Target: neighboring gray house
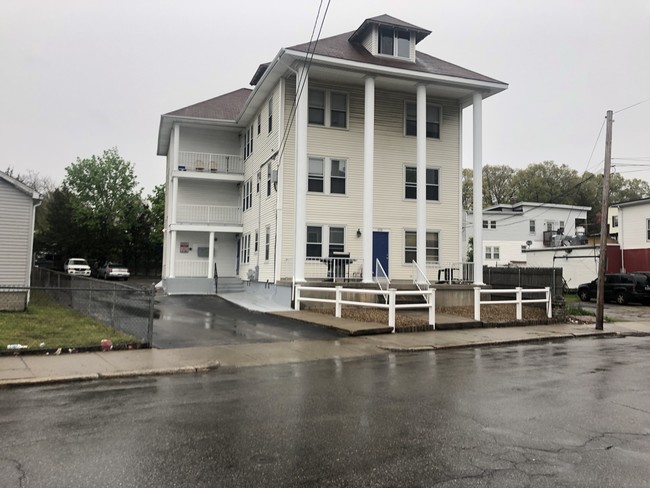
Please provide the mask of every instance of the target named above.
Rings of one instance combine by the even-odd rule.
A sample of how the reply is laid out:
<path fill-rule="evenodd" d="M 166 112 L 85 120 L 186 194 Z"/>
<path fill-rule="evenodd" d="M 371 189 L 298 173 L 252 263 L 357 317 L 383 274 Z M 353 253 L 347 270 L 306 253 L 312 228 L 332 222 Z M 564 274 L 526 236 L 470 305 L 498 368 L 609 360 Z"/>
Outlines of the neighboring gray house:
<path fill-rule="evenodd" d="M 0 172 L 0 288 L 9 285 L 13 286 L 28 287 L 30 283 L 30 274 L 32 263 L 33 235 L 34 231 L 35 209 L 41 202 L 42 198 L 37 192 L 7 174 Z M 4 298 L 0 299 L 0 311 L 13 310 L 24 310 L 27 304 L 28 292 L 5 291 Z"/>

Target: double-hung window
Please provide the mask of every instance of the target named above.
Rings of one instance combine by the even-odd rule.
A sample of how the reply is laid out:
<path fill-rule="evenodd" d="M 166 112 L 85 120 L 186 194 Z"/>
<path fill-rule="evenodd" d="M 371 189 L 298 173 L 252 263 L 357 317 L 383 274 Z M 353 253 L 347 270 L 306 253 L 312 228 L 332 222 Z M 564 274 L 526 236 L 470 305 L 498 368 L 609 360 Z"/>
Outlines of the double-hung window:
<path fill-rule="evenodd" d="M 256 229 L 254 236 L 254 251 L 256 255 L 258 253 L 259 239 L 259 234 L 257 230 Z"/>
<path fill-rule="evenodd" d="M 265 261 L 269 261 L 270 257 L 270 227 L 268 224 L 265 229 L 265 257 Z"/>
<path fill-rule="evenodd" d="M 247 159 L 253 152 L 253 135 L 254 133 L 253 128 L 253 124 L 245 131 L 244 138 L 244 159 Z"/>
<path fill-rule="evenodd" d="M 318 258 L 322 257 L 322 226 L 307 226 L 307 233 L 306 256 L 308 258 Z"/>
<path fill-rule="evenodd" d="M 426 201 L 439 201 L 439 170 L 434 168 L 426 168 Z M 413 166 L 405 166 L 405 199 L 417 199 L 417 167 Z"/>
<path fill-rule="evenodd" d="M 308 120 L 309 124 L 320 125 L 325 125 L 325 91 L 323 90 L 309 89 L 308 102 Z"/>
<path fill-rule="evenodd" d="M 379 27 L 379 37 L 378 50 L 379 54 L 390 56 L 395 56 L 405 58 L 410 58 L 410 34 L 408 31 L 397 29 L 390 27 Z"/>
<path fill-rule="evenodd" d="M 500 256 L 500 248 L 497 246 L 494 247 L 490 246 L 486 246 L 485 251 L 485 258 L 488 259 L 498 260 Z"/>
<path fill-rule="evenodd" d="M 249 263 L 250 259 L 250 234 L 244 234 L 241 239 L 241 249 L 240 262 L 244 264 Z"/>
<path fill-rule="evenodd" d="M 309 157 L 308 184 L 308 192 L 318 192 L 322 193 L 324 190 L 324 158 L 313 158 Z"/>
<path fill-rule="evenodd" d="M 261 113 L 259 113 L 257 119 L 257 134 L 260 135 L 261 133 Z"/>
<path fill-rule="evenodd" d="M 252 207 L 252 190 L 253 186 L 252 182 L 252 178 L 250 178 L 243 183 L 242 190 L 242 210 L 245 211 Z"/>
<path fill-rule="evenodd" d="M 650 219 L 647 219 L 646 222 L 646 237 L 650 242 Z"/>
<path fill-rule="evenodd" d="M 268 133 L 270 134 L 272 130 L 273 126 L 273 97 L 271 97 L 268 102 Z"/>
<path fill-rule="evenodd" d="M 266 189 L 266 193 L 267 197 L 271 195 L 272 174 L 272 166 L 270 162 L 267 166 L 267 176 Z"/>
<path fill-rule="evenodd" d="M 529 233 L 531 234 L 535 234 L 536 232 L 536 221 L 534 220 L 529 220 Z"/>
<path fill-rule="evenodd" d="M 308 184 L 308 191 L 313 193 L 334 194 L 346 194 L 347 162 L 345 159 L 333 158 L 309 157 Z"/>
<path fill-rule="evenodd" d="M 439 106 L 427 104 L 426 109 L 426 138 L 440 138 L 440 114 L 441 110 Z M 416 103 L 410 102 L 405 102 L 405 134 L 409 136 L 417 136 L 417 107 Z"/>
<path fill-rule="evenodd" d="M 426 263 L 435 262 L 439 262 L 439 232 L 426 232 Z M 405 231 L 404 263 L 409 264 L 413 261 L 417 261 L 417 231 Z"/>
<path fill-rule="evenodd" d="M 345 246 L 345 231 L 344 227 L 338 227 L 330 226 L 329 231 L 329 255 L 331 256 L 333 252 L 344 252 Z"/>
<path fill-rule="evenodd" d="M 320 89 L 310 89 L 308 97 L 308 123 L 312 125 L 318 125 L 327 127 L 342 128 L 347 128 L 348 124 L 348 96 L 346 93 Z"/>

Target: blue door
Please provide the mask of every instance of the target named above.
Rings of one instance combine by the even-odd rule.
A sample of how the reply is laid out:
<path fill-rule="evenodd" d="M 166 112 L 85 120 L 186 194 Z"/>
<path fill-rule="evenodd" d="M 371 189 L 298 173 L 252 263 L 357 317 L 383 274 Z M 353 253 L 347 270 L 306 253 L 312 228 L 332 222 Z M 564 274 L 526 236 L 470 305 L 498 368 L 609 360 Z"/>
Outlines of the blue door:
<path fill-rule="evenodd" d="M 388 256 L 389 232 L 374 231 L 373 234 L 373 259 L 372 263 L 373 276 L 375 276 L 376 262 L 378 259 L 387 275 L 389 274 L 388 261 Z"/>

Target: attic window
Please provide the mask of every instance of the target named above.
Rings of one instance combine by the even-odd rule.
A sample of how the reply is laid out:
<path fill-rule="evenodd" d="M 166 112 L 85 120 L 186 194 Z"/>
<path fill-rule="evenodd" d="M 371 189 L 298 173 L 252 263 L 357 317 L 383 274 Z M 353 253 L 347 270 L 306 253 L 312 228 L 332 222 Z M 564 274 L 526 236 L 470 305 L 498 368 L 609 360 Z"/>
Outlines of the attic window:
<path fill-rule="evenodd" d="M 390 27 L 379 27 L 379 37 L 378 50 L 379 54 L 409 58 L 410 56 L 410 33 L 404 30 L 400 30 Z"/>

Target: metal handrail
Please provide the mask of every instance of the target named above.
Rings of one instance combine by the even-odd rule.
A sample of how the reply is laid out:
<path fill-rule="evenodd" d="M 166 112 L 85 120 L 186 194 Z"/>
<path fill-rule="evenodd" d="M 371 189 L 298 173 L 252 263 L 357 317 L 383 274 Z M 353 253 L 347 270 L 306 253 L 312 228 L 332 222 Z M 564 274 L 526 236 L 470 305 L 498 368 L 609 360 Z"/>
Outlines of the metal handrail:
<path fill-rule="evenodd" d="M 218 269 L 216 261 L 214 264 L 214 273 L 215 291 L 215 295 L 218 291 Z"/>
<path fill-rule="evenodd" d="M 431 284 L 426 275 L 419 266 L 415 260 L 412 260 L 413 276 L 413 282 L 417 287 L 421 291 L 427 290 L 430 288 Z M 427 285 L 424 287 L 423 289 L 423 285 Z"/>
<path fill-rule="evenodd" d="M 386 303 L 388 303 L 389 297 L 388 292 L 390 285 L 390 280 L 387 275 L 383 267 L 378 259 L 376 259 L 375 268 L 375 279 L 381 291 L 384 292 L 383 295 Z M 385 280 L 386 288 L 385 293 L 380 279 Z"/>

